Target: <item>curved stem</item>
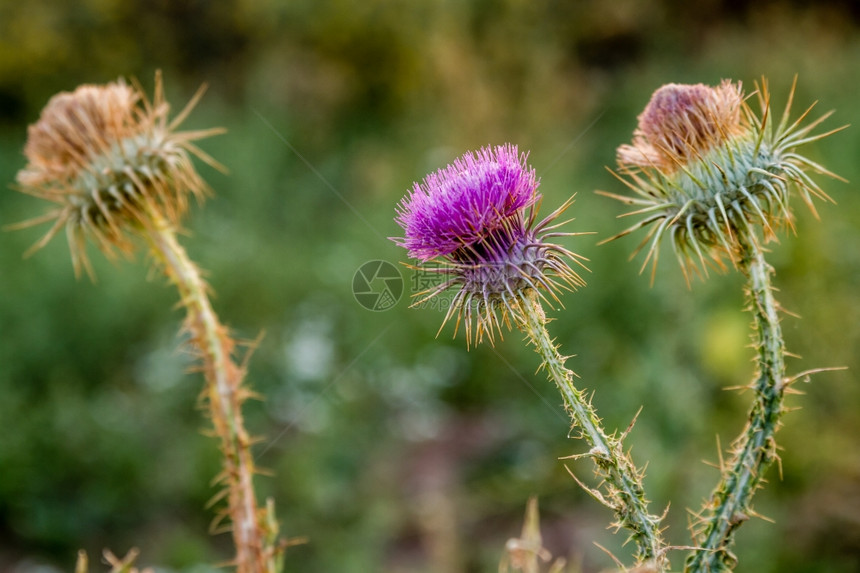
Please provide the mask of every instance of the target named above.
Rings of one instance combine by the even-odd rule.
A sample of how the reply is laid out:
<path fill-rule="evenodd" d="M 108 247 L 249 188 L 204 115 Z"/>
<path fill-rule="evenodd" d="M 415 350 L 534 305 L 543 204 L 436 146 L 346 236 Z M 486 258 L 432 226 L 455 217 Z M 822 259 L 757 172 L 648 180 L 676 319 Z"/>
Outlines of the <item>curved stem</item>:
<path fill-rule="evenodd" d="M 761 487 L 765 473 L 777 456 L 774 435 L 779 426 L 786 384 L 784 360 L 785 350 L 778 314 L 778 306 L 773 296 L 771 281 L 772 268 L 768 265 L 758 241 L 749 240 L 743 246 L 740 268 L 748 276 L 748 291 L 757 351 L 757 376 L 751 387 L 755 394 L 747 425 L 734 443 L 732 457 L 722 471 L 721 479 L 702 513 L 701 531 L 696 535 L 696 541 L 701 548 L 688 557 L 685 570 L 691 573 L 729 571 L 736 565 L 736 559 L 730 550 L 735 529 L 752 515 L 751 500 L 756 490 Z"/>
<path fill-rule="evenodd" d="M 636 557 L 639 563 L 651 561 L 662 570 L 664 558 L 663 544 L 659 525 L 662 518 L 649 514 L 642 484 L 642 472 L 636 468 L 629 456 L 623 452 L 622 441 L 626 433 L 620 438 L 606 434 L 594 408 L 586 397 L 584 391 L 575 387 L 573 379 L 575 374 L 565 366 L 566 358 L 559 353 L 546 328 L 546 318 L 536 292 L 530 288 L 523 296 L 520 302 L 522 327 L 543 360 L 543 365 L 563 396 L 565 407 L 574 425 L 579 427 L 582 436 L 592 448 L 585 456 L 592 458 L 603 481 L 601 490 L 590 488 L 577 480 L 584 489 L 599 501 L 614 511 L 616 519 L 615 526 L 628 528 L 637 546 Z"/>
<path fill-rule="evenodd" d="M 169 280 L 176 285 L 187 313 L 185 328 L 190 334 L 195 353 L 201 361 L 206 383 L 204 394 L 216 435 L 220 438 L 223 457 L 223 472 L 215 481 L 225 484 L 231 530 L 236 549 L 236 566 L 239 573 L 274 571 L 274 554 L 270 532 L 264 530 L 266 511 L 258 508 L 253 486 L 254 462 L 250 449 L 251 440 L 243 422 L 241 406 L 250 393 L 242 384 L 245 370 L 234 361 L 232 356 L 235 344 L 213 310 L 207 294 L 207 287 L 198 270 L 177 240 L 173 228 L 157 213 L 148 213 L 152 222 L 143 232 L 156 259 L 162 266 Z"/>

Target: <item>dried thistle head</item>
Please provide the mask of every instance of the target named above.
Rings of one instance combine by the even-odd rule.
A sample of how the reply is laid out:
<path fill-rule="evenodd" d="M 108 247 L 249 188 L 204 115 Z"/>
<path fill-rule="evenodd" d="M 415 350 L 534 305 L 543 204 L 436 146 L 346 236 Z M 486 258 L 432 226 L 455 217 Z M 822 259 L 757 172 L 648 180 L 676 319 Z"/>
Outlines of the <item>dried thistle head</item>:
<path fill-rule="evenodd" d="M 104 85 L 86 85 L 55 95 L 44 108 L 38 121 L 28 128 L 28 138 L 24 151 L 28 164 L 16 175 L 20 191 L 51 202 L 56 207 L 42 216 L 14 226 L 20 228 L 53 220 L 53 226 L 27 253 L 41 248 L 65 226 L 76 275 L 83 269 L 93 275 L 85 250 L 85 238 L 90 237 L 103 252 L 111 256 L 116 249 L 126 253 L 132 249 L 128 231 L 152 226 L 154 219 L 177 225 L 187 208 L 189 194 L 201 201 L 209 190 L 192 165 L 192 155 L 220 169 L 218 164 L 194 145 L 193 141 L 219 133 L 223 130 L 176 131 L 203 93 L 201 89 L 175 119 L 168 121 L 169 106 L 164 96 L 161 75 L 156 74 L 154 99 L 149 100 L 139 85 L 129 85 L 122 80 Z"/>
<path fill-rule="evenodd" d="M 618 150 L 619 163 L 625 166 L 655 167 L 664 172 L 671 173 L 715 147 L 728 137 L 738 135 L 743 132 L 741 110 L 744 101 L 740 85 L 726 80 L 714 88 L 701 84 L 691 85 L 667 84 L 657 90 L 638 119 L 638 126 L 634 133 L 633 145 L 621 145 Z"/>
<path fill-rule="evenodd" d="M 570 261 L 580 264 L 583 258 L 547 239 L 572 234 L 559 231 L 554 221 L 571 204 L 572 200 L 541 221 L 537 221 L 538 183 L 534 170 L 526 165 L 526 155 L 520 155 L 516 146 L 502 145 L 466 154 L 447 167 L 429 175 L 402 200 L 397 209 L 396 222 L 404 229 L 404 237 L 392 239 L 398 244 L 408 249 L 409 256 L 419 261 L 416 269 L 441 275 L 441 283 L 419 294 L 418 306 L 452 288 L 454 294 L 442 325 L 456 315 L 455 335 L 461 321 L 465 323 L 467 342 L 480 342 L 486 334 L 492 344 L 496 332 L 501 333 L 503 324 L 510 328 L 510 315 L 516 317 L 523 292 L 532 289 L 557 299 L 556 291 L 560 288 L 572 289 L 584 285 L 584 281 L 570 266 Z"/>
<path fill-rule="evenodd" d="M 793 189 L 817 216 L 812 198 L 831 200 L 806 171 L 837 177 L 823 167 L 797 152 L 798 148 L 828 136 L 842 128 L 816 134 L 811 133 L 830 113 L 804 124 L 814 104 L 795 120 L 789 119 L 795 88 L 793 84 L 784 112 L 776 124 L 772 117 L 769 91 L 764 80 L 756 92 L 760 110 L 757 115 L 748 105 L 740 84 L 725 80 L 718 86 L 668 84 L 658 89 L 639 118 L 632 145 L 621 145 L 618 150 L 619 179 L 636 195 L 630 196 L 601 193 L 639 208 L 625 215 L 642 215 L 642 220 L 608 240 L 613 240 L 646 226 L 651 227 L 637 250 L 649 245 L 643 268 L 651 261 L 656 269 L 661 238 L 668 234 L 685 275 L 700 268 L 706 273 L 709 265 L 725 268 L 724 257 L 736 264 L 744 244 L 758 244 L 760 232 L 765 241 L 775 238 L 775 231 L 783 226 L 793 228 L 793 216 L 789 202 Z"/>

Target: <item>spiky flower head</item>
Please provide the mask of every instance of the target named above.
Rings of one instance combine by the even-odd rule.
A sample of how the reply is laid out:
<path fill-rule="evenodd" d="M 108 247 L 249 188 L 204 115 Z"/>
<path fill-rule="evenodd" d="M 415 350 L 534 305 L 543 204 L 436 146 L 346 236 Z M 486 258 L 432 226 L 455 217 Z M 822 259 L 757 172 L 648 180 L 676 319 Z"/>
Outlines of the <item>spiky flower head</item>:
<path fill-rule="evenodd" d="M 192 154 L 218 168 L 218 164 L 194 145 L 193 141 L 219 133 L 220 129 L 176 131 L 202 94 L 202 88 L 177 117 L 168 122 L 169 105 L 164 97 L 161 75 L 156 74 L 154 99 L 149 100 L 138 85 L 129 85 L 122 80 L 104 85 L 82 85 L 74 91 L 56 94 L 44 108 L 38 121 L 28 128 L 28 138 L 24 151 L 28 164 L 16 175 L 20 191 L 54 203 L 56 207 L 42 216 L 14 226 L 18 228 L 53 220 L 53 226 L 28 252 L 41 248 L 65 226 L 76 275 L 83 268 L 92 273 L 85 250 L 85 240 L 88 236 L 109 256 L 117 249 L 126 253 L 133 247 L 127 232 L 152 225 L 154 218 L 176 225 L 187 208 L 189 194 L 202 201 L 208 188 L 195 170 L 191 158 Z"/>
<path fill-rule="evenodd" d="M 419 260 L 415 270 L 441 275 L 439 284 L 417 295 L 417 306 L 452 288 L 454 294 L 442 325 L 456 315 L 455 335 L 461 321 L 465 323 L 467 342 L 480 342 L 486 334 L 491 343 L 497 331 L 501 335 L 502 325 L 511 328 L 510 317 L 517 319 L 523 295 L 529 288 L 557 299 L 558 288 L 574 289 L 585 284 L 582 278 L 570 267 L 569 260 L 582 265 L 582 257 L 546 239 L 574 234 L 557 231 L 561 224 L 553 224 L 556 218 L 570 206 L 572 198 L 539 223 L 536 218 L 540 196 L 537 191 L 539 183 L 534 170 L 526 164 L 526 154 L 520 154 L 516 146 L 507 144 L 465 154 L 452 164 L 429 175 L 399 203 L 395 220 L 404 229 L 404 237 L 391 239 L 407 249 L 410 257 Z"/>
<path fill-rule="evenodd" d="M 643 270 L 650 260 L 656 268 L 661 238 L 668 234 L 686 277 L 689 270 L 701 268 L 706 274 L 709 263 L 724 269 L 724 256 L 736 264 L 745 244 L 757 244 L 760 234 L 766 241 L 774 238 L 776 228 L 793 226 L 793 216 L 789 203 L 792 190 L 796 191 L 814 214 L 813 197 L 831 200 L 806 171 L 835 176 L 823 167 L 797 152 L 798 148 L 828 136 L 841 128 L 826 133 L 810 134 L 830 113 L 804 124 L 813 104 L 797 120 L 790 121 L 790 110 L 795 88 L 794 84 L 778 125 L 773 122 L 767 85 L 764 80 L 757 91 L 760 113 L 756 114 L 747 103 L 740 84 L 725 80 L 718 86 L 668 84 L 658 89 L 639 118 L 632 145 L 621 145 L 618 150 L 619 178 L 635 193 L 634 197 L 602 193 L 640 208 L 626 215 L 644 215 L 642 220 L 609 240 L 613 240 L 646 226 L 651 226 L 639 249 L 649 244 Z"/>

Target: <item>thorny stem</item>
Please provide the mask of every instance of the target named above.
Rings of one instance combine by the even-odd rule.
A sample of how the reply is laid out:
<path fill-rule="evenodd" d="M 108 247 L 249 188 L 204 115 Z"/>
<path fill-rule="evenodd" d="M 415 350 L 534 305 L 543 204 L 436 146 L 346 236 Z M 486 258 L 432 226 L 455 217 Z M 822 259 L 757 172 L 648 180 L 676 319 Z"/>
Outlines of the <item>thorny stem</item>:
<path fill-rule="evenodd" d="M 592 458 L 597 467 L 598 474 L 603 480 L 603 490 L 589 488 L 579 482 L 592 496 L 615 512 L 617 526 L 628 528 L 637 546 L 636 558 L 640 564 L 649 561 L 662 572 L 664 565 L 664 551 L 660 527 L 660 517 L 649 514 L 642 484 L 642 472 L 636 468 L 629 456 L 623 452 L 622 440 L 613 435 L 607 436 L 593 407 L 583 391 L 574 386 L 574 373 L 565 366 L 566 358 L 559 353 L 546 328 L 546 318 L 536 292 L 530 289 L 521 296 L 522 327 L 541 358 L 549 376 L 555 383 L 563 397 L 566 410 L 575 425 L 579 427 L 582 437 L 592 446 L 587 456 Z"/>
<path fill-rule="evenodd" d="M 752 515 L 751 500 L 755 492 L 762 484 L 765 472 L 777 457 L 774 435 L 779 426 L 786 384 L 784 359 L 785 348 L 778 317 L 778 305 L 773 296 L 771 278 L 773 270 L 767 262 L 757 240 L 748 240 L 742 244 L 743 250 L 739 267 L 748 276 L 749 309 L 753 315 L 758 370 L 756 379 L 750 387 L 756 392 L 746 427 L 734 443 L 732 458 L 724 469 L 721 480 L 703 511 L 705 525 L 696 540 L 701 548 L 688 557 L 685 570 L 689 573 L 732 571 L 737 560 L 730 550 L 735 529 Z"/>
<path fill-rule="evenodd" d="M 195 352 L 201 360 L 206 382 L 204 393 L 215 432 L 220 439 L 224 465 L 223 472 L 216 480 L 225 483 L 232 534 L 236 549 L 236 565 L 238 573 L 275 572 L 277 552 L 264 526 L 270 516 L 267 511 L 258 508 L 253 487 L 254 461 L 250 449 L 252 441 L 244 425 L 241 409 L 242 402 L 248 397 L 249 391 L 241 385 L 245 370 L 234 361 L 232 354 L 235 344 L 213 310 L 207 294 L 207 286 L 196 267 L 177 240 L 173 229 L 161 215 L 152 210 L 149 214 L 152 222 L 142 233 L 148 242 L 155 257 L 170 280 L 176 285 L 187 314 L 185 327 L 190 333 Z"/>

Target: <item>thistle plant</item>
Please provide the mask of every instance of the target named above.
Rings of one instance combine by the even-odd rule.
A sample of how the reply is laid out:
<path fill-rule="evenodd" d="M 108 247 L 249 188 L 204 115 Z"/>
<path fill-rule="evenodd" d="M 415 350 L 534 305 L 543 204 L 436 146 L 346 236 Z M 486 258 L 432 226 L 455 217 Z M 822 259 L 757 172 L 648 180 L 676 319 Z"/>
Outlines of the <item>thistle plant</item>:
<path fill-rule="evenodd" d="M 626 434 L 607 434 L 584 390 L 574 385 L 575 374 L 565 366 L 566 360 L 549 334 L 542 302 L 559 302 L 560 290 L 573 290 L 586 284 L 572 264 L 585 269 L 583 257 L 552 241 L 556 238 L 578 234 L 559 230 L 567 222 L 556 221 L 572 203 L 571 198 L 543 220 L 536 218 L 540 199 L 537 176 L 515 146 L 503 145 L 464 155 L 449 166 L 425 177 L 398 205 L 396 221 L 403 229 L 404 237 L 392 239 L 407 249 L 410 257 L 417 260 L 415 268 L 441 275 L 439 285 L 418 294 L 417 306 L 450 289 L 454 291 L 452 302 L 443 320 L 443 324 L 455 318 L 454 334 L 463 321 L 468 345 L 486 339 L 491 343 L 514 325 L 523 332 L 541 358 L 543 367 L 562 395 L 566 411 L 590 450 L 576 457 L 591 457 L 601 484 L 593 489 L 576 480 L 587 492 L 614 512 L 616 528 L 626 528 L 635 542 L 637 563 L 663 562 L 664 552 L 659 517 L 649 513 L 642 485 L 642 472 L 624 451 L 622 441 Z"/>
<path fill-rule="evenodd" d="M 506 542 L 505 553 L 500 563 L 499 573 L 507 573 L 511 570 L 526 573 L 541 573 L 543 564 L 547 564 L 547 573 L 564 573 L 567 561 L 561 557 L 553 560 L 551 552 L 543 547 L 537 498 L 532 496 L 528 501 L 521 536 L 517 538 L 511 538 Z"/>
<path fill-rule="evenodd" d="M 186 313 L 184 331 L 189 335 L 191 348 L 207 381 L 202 395 L 223 455 L 223 472 L 214 480 L 224 488 L 212 501 L 228 500 L 225 508 L 219 510 L 212 531 L 231 530 L 236 552 L 234 563 L 240 573 L 279 570 L 282 551 L 272 504 L 259 508 L 252 482 L 257 471 L 250 448 L 253 441 L 245 427 L 241 410 L 243 402 L 253 394 L 243 383 L 246 367 L 236 361 L 236 343 L 220 322 L 209 301 L 207 284 L 176 238 L 180 223 L 191 197 L 202 201 L 209 189 L 193 167 L 192 156 L 220 169 L 219 165 L 195 145 L 195 141 L 222 132 L 221 128 L 192 131 L 177 130 L 202 95 L 202 88 L 176 118 L 169 120 L 169 105 L 165 98 L 160 75 L 156 75 L 154 97 L 150 101 L 139 86 L 119 81 L 103 85 L 84 85 L 69 93 L 60 93 L 50 100 L 36 123 L 30 126 L 24 152 L 28 162 L 17 178 L 20 191 L 52 203 L 55 208 L 17 228 L 52 221 L 50 229 L 30 250 L 40 249 L 65 228 L 76 276 L 83 270 L 93 277 L 92 267 L 86 254 L 87 238 L 108 256 L 132 252 L 139 241 L 145 243 L 157 265 L 177 288 Z"/>
<path fill-rule="evenodd" d="M 118 557 L 109 550 L 105 549 L 102 555 L 104 563 L 110 566 L 110 573 L 154 573 L 154 569 L 150 568 L 139 569 L 133 564 L 139 554 L 138 548 L 131 548 L 123 558 Z M 88 556 L 84 550 L 79 551 L 76 563 L 75 573 L 89 573 L 89 561 Z"/>
<path fill-rule="evenodd" d="M 733 443 L 728 460 L 722 464 L 719 483 L 692 524 L 694 543 L 699 547 L 686 559 L 687 572 L 731 571 L 738 561 L 731 552 L 735 530 L 755 513 L 751 503 L 754 492 L 762 486 L 767 470 L 777 458 L 775 436 L 785 409 L 783 398 L 794 378 L 785 377 L 786 352 L 780 325 L 780 307 L 773 296 L 772 267 L 765 261 L 766 244 L 783 228 L 795 228 L 790 199 L 797 194 L 815 214 L 813 199 L 831 200 L 808 173 L 835 175 L 797 150 L 802 147 L 826 137 L 842 128 L 819 134 L 813 131 L 830 113 L 807 122 L 812 106 L 796 119 L 790 119 L 794 85 L 779 121 L 773 119 L 767 84 L 763 81 L 756 93 L 760 110 L 757 114 L 748 105 L 740 84 L 724 81 L 718 86 L 668 84 L 658 89 L 640 117 L 632 144 L 618 147 L 619 178 L 634 192 L 635 196 L 608 195 L 638 208 L 630 214 L 644 217 L 609 241 L 644 227 L 650 228 L 639 248 L 649 245 L 643 268 L 650 262 L 656 267 L 662 238 L 667 234 L 688 282 L 692 272 L 707 276 L 709 266 L 726 270 L 726 260 L 747 277 L 748 310 L 752 313 L 753 343 L 756 353 L 756 374 L 749 385 L 754 397 L 745 428 Z"/>

